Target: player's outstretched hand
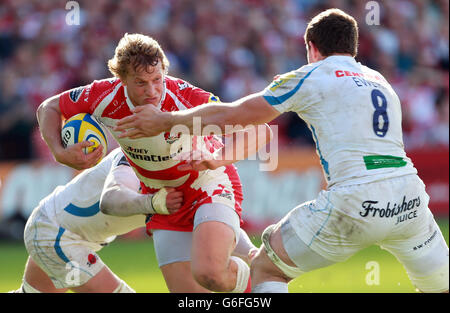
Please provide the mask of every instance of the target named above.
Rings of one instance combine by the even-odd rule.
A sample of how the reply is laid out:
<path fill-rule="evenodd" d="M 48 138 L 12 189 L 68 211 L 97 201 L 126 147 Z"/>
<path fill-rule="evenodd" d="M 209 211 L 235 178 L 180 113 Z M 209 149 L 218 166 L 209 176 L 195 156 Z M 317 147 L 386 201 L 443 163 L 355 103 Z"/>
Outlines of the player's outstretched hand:
<path fill-rule="evenodd" d="M 169 214 L 172 214 L 176 212 L 182 207 L 183 203 L 183 192 L 179 191 L 178 192 L 175 188 L 169 187 L 165 187 L 168 193 L 166 197 L 166 206 L 169 212 Z"/>
<path fill-rule="evenodd" d="M 55 156 L 56 161 L 63 164 L 78 170 L 86 169 L 91 167 L 97 164 L 102 157 L 103 148 L 101 145 L 91 153 L 85 154 L 84 149 L 94 144 L 88 141 L 83 141 L 68 147 L 59 151 Z"/>
<path fill-rule="evenodd" d="M 138 139 L 138 138 L 155 136 L 165 131 L 168 126 L 167 122 L 170 117 L 170 113 L 161 111 L 153 105 L 148 104 L 136 107 L 133 111 L 133 114 L 119 120 L 113 130 L 116 131 L 121 132 L 118 137 L 121 138 L 129 137 L 131 139 Z"/>
<path fill-rule="evenodd" d="M 176 168 L 181 171 L 200 171 L 209 169 L 214 170 L 221 166 L 219 160 L 215 160 L 212 154 L 207 154 L 202 152 L 198 150 L 193 150 L 193 151 L 182 153 L 174 158 L 180 161 L 185 161 Z"/>

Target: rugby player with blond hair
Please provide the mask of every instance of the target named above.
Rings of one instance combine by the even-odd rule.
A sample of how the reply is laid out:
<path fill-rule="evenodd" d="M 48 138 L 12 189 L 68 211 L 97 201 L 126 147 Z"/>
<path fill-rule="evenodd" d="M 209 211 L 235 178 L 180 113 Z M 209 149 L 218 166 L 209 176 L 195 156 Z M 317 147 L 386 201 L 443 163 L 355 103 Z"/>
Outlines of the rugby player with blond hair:
<path fill-rule="evenodd" d="M 150 137 L 134 138 L 117 138 L 119 133 L 113 130 L 118 120 L 131 115 L 136 108 L 149 105 L 162 112 L 186 110 L 209 102 L 220 102 L 217 97 L 180 79 L 168 75 L 169 63 L 158 41 L 141 34 L 125 34 L 116 47 L 115 55 L 107 64 L 114 78 L 95 81 L 88 85 L 69 90 L 46 100 L 38 107 L 37 115 L 41 133 L 57 161 L 77 169 L 89 168 L 101 158 L 101 148 L 85 156 L 82 151 L 85 142 L 64 149 L 60 143 L 61 117 L 68 118 L 79 113 L 89 113 L 108 129 L 117 140 L 125 156 L 141 183 L 143 194 L 152 194 L 164 191 L 167 186 L 183 193 L 183 205 L 176 213 L 168 215 L 154 214 L 146 224 L 148 233 L 153 235 L 158 262 L 170 291 L 177 292 L 244 292 L 250 285 L 250 271 L 245 253 L 243 258 L 232 255 L 235 247 L 239 245 L 242 221 L 241 217 L 243 196 L 241 182 L 232 161 L 220 156 L 235 145 L 234 140 L 224 144 L 218 137 L 210 135 L 192 136 L 179 133 L 162 132 Z M 260 138 L 257 145 L 246 145 L 246 156 L 254 153 L 271 139 L 271 129 L 265 125 L 254 130 L 251 138 Z M 212 157 L 208 165 L 199 168 L 189 167 L 182 155 L 198 153 Z M 242 251 L 249 251 L 254 248 L 247 236 Z"/>

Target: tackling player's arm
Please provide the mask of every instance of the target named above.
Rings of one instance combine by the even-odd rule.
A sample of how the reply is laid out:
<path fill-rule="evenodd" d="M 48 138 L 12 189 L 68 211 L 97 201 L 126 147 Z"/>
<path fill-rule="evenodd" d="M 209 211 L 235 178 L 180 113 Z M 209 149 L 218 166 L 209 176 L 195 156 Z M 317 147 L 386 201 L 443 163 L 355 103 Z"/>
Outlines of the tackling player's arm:
<path fill-rule="evenodd" d="M 262 124 L 271 121 L 281 114 L 280 112 L 275 109 L 263 98 L 262 93 L 253 94 L 231 103 L 208 103 L 188 110 L 173 112 L 162 112 L 154 106 L 148 105 L 137 107 L 134 111 L 135 114 L 121 119 L 114 130 L 122 132 L 121 137 L 139 138 L 149 136 L 154 136 L 165 131 L 170 131 L 173 126 L 178 125 L 186 125 L 192 133 L 194 126 L 194 117 L 201 117 L 201 125 L 196 126 L 216 125 L 220 127 L 224 133 L 232 130 L 225 127 L 227 125 L 251 125 Z"/>
<path fill-rule="evenodd" d="M 225 126 L 230 125 L 243 125 L 241 126 L 263 124 L 269 122 L 277 117 L 281 113 L 276 110 L 263 98 L 261 94 L 253 94 L 231 103 L 209 103 L 205 105 L 194 108 L 188 111 L 171 112 L 170 116 L 166 116 L 166 121 L 161 121 L 167 123 L 171 127 L 181 124 L 193 129 L 194 117 L 201 117 L 202 127 L 209 125 L 218 125 L 225 133 L 228 131 Z"/>
<path fill-rule="evenodd" d="M 141 214 L 171 214 L 176 212 L 181 207 L 183 199 L 183 193 L 172 188 L 163 188 L 153 195 L 149 194 L 141 194 L 136 191 L 139 189 L 139 180 L 129 165 L 124 164 L 116 167 L 112 170 L 106 178 L 100 201 L 100 209 L 102 213 L 122 217 Z"/>
<path fill-rule="evenodd" d="M 180 165 L 177 169 L 184 170 L 194 170 L 199 171 L 207 169 L 215 170 L 219 167 L 228 165 L 247 158 L 255 154 L 263 147 L 273 139 L 273 133 L 269 125 L 265 124 L 247 128 L 242 130 L 225 136 L 225 146 L 219 150 L 219 154 L 214 156 L 214 158 L 204 159 L 205 155 L 200 152 L 195 150 L 190 152 L 188 156 L 183 156 L 182 160 L 190 161 L 186 164 Z"/>
<path fill-rule="evenodd" d="M 65 149 L 62 144 L 61 136 L 62 120 L 62 113 L 59 105 L 60 95 L 57 95 L 47 99 L 41 103 L 37 110 L 37 119 L 42 137 L 47 144 L 57 162 L 61 163 L 78 170 L 92 167 L 99 161 L 102 156 L 102 146 L 93 152 L 86 155 L 82 149 L 93 144 L 93 143 L 86 141 L 78 143 Z"/>

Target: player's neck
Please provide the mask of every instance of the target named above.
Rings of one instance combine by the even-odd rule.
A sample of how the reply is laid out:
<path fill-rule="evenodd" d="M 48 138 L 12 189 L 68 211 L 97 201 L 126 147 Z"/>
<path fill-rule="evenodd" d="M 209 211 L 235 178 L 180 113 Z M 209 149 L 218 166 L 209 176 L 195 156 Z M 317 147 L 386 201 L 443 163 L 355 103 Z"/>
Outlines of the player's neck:
<path fill-rule="evenodd" d="M 328 57 L 335 56 L 342 56 L 353 57 L 351 54 L 347 53 L 334 53 L 326 57 L 324 57 L 324 59 Z"/>
<path fill-rule="evenodd" d="M 326 56 L 319 55 L 312 59 L 310 63 L 314 63 L 322 61 L 326 59 L 327 58 L 335 56 L 339 56 L 354 57 L 350 54 L 346 53 L 333 53 L 333 54 Z"/>

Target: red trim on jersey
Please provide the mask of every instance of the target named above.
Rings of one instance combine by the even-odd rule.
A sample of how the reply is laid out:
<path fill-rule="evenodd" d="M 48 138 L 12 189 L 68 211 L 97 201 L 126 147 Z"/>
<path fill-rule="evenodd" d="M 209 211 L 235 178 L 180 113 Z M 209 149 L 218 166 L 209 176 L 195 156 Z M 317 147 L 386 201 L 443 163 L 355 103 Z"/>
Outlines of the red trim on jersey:
<path fill-rule="evenodd" d="M 247 286 L 243 293 L 251 293 L 252 286 L 251 283 L 251 278 L 249 275 Z"/>
<path fill-rule="evenodd" d="M 153 171 L 147 170 L 134 163 L 128 156 L 124 153 L 130 165 L 136 169 L 138 173 L 147 178 L 153 179 L 164 180 L 173 180 L 178 179 L 189 174 L 194 173 L 193 171 L 182 171 L 178 170 L 178 166 L 186 163 L 186 161 L 181 162 L 172 167 L 162 170 L 157 171 Z"/>
<path fill-rule="evenodd" d="M 179 191 L 183 191 L 185 189 L 189 186 L 198 178 L 199 174 L 198 172 L 191 172 L 190 176 L 189 177 L 186 182 L 179 186 L 174 188 Z M 153 194 L 159 191 L 161 189 L 152 188 L 147 186 L 142 182 L 140 182 L 141 188 L 141 192 L 144 194 Z"/>
<path fill-rule="evenodd" d="M 240 217 L 242 209 L 241 204 L 243 200 L 243 193 L 239 175 L 238 176 L 237 168 L 232 164 L 227 166 L 225 172 L 228 176 L 229 177 L 233 187 L 233 192 L 235 196 L 235 202 L 236 202 L 235 207 L 236 213 L 237 211 Z"/>
<path fill-rule="evenodd" d="M 160 229 L 191 232 L 193 231 L 193 222 L 196 211 L 201 205 L 213 202 L 212 197 L 208 195 L 208 193 L 200 188 L 196 190 L 190 187 L 195 178 L 192 182 L 187 182 L 175 189 L 183 192 L 184 197 L 183 202 L 183 206 L 176 213 L 168 215 L 161 215 L 157 214 L 153 215 L 146 225 L 147 234 L 151 235 L 151 229 Z M 243 221 L 241 217 L 242 211 L 241 203 L 243 199 L 241 183 L 235 165 L 227 165 L 225 171 L 231 183 L 235 200 L 235 208 L 234 208 L 240 219 L 240 225 L 243 226 Z M 218 191 L 222 191 L 225 186 L 221 184 L 218 184 Z M 221 194 L 215 190 L 213 194 Z M 150 190 L 150 188 L 145 188 L 146 190 Z"/>
<path fill-rule="evenodd" d="M 132 113 L 126 101 L 125 92 L 124 88 L 122 86 L 117 92 L 110 104 L 104 109 L 101 115 L 101 116 L 118 120 L 123 118 L 132 114 Z"/>
<path fill-rule="evenodd" d="M 161 105 L 161 111 L 170 112 L 175 111 L 179 111 L 178 107 L 176 106 L 175 101 L 169 94 L 166 90 L 166 95 L 165 99 Z"/>

